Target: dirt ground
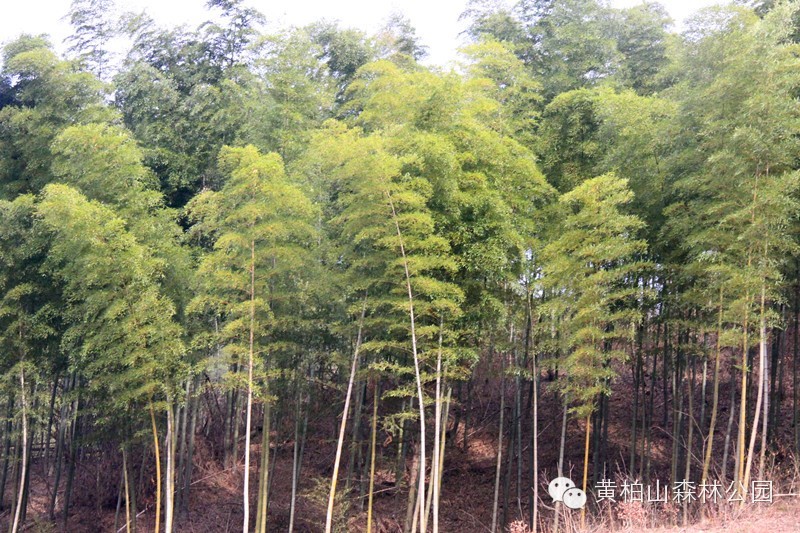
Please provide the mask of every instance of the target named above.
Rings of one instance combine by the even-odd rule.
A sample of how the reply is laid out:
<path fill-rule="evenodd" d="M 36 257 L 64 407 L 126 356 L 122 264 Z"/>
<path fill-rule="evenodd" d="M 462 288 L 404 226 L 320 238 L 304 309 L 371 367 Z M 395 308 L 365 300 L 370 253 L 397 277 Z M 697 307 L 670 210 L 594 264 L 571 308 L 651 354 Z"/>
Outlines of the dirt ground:
<path fill-rule="evenodd" d="M 447 448 L 440 515 L 441 533 L 478 533 L 491 530 L 497 446 L 498 392 L 497 369 L 479 366 L 475 375 L 488 377 L 475 380 L 467 433 L 467 445 L 464 449 L 464 417 L 459 428 L 454 428 Z M 679 514 L 655 513 L 627 519 L 620 509 L 590 509 L 587 530 L 596 533 L 606 531 L 655 532 L 800 532 L 800 498 L 783 496 L 770 505 L 749 506 L 740 512 L 727 509 L 709 519 L 691 518 L 687 527 L 666 527 L 679 521 Z M 194 533 L 217 533 L 241 531 L 242 507 L 240 496 L 243 475 L 241 460 L 235 469 L 223 469 L 212 443 L 198 434 L 189 512 L 178 520 L 176 531 Z M 321 399 L 310 423 L 299 487 L 294 529 L 297 533 L 323 531 L 325 503 L 335 450 L 336 423 L 342 403 L 333 396 Z M 116 450 L 107 450 L 84 458 L 77 468 L 76 491 L 66 533 L 114 532 L 119 481 Z M 377 533 L 401 533 L 407 510 L 407 482 L 398 491 L 391 465 L 397 449 L 384 431 L 379 436 L 379 471 L 376 479 L 374 513 Z M 547 482 L 554 476 L 560 435 L 560 407 L 556 395 L 544 381 L 539 409 L 540 531 L 549 531 L 554 516 L 547 494 Z M 287 423 L 272 434 L 272 457 L 277 457 L 271 490 L 268 531 L 285 532 L 289 526 L 293 441 L 289 438 L 293 424 Z M 529 487 L 526 480 L 531 446 L 530 419 L 522 418 L 522 484 L 517 492 L 515 466 L 508 488 L 507 532 L 525 533 L 525 528 L 511 528 L 511 522 L 528 519 Z M 625 470 L 630 432 L 629 397 L 616 393 L 611 399 L 608 455 L 617 470 Z M 46 478 L 41 464 L 33 463 L 27 532 L 46 533 L 61 531 L 59 518 L 54 524 L 46 520 L 52 481 Z M 366 523 L 366 483 L 360 483 L 358 473 L 353 471 L 350 489 L 346 494 L 344 481 L 340 482 L 342 498 L 339 509 L 347 517 L 340 521 L 341 531 L 364 531 Z M 583 427 L 577 422 L 568 425 L 565 471 L 577 480 L 583 463 L 582 451 Z M 654 431 L 652 478 L 667 479 L 670 446 L 665 432 Z M 148 496 L 139 501 L 138 531 L 153 531 L 154 499 Z M 775 493 L 798 493 L 800 489 L 790 483 L 789 458 L 777 456 L 775 472 L 787 480 Z M 578 530 L 577 514 L 565 515 L 560 531 Z M 117 531 L 124 530 L 124 505 L 116 519 Z M 140 484 L 154 484 L 153 472 L 144 472 Z M 725 400 L 728 396 L 723 387 L 720 419 L 725 420 Z M 624 388 L 631 376 L 619 375 L 617 389 Z M 663 411 L 657 395 L 655 407 L 656 417 Z M 9 518 L 7 512 L 0 514 L 0 525 Z M 255 458 L 260 452 L 258 443 L 252 449 Z M 152 464 L 152 457 L 144 457 L 144 464 Z M 253 489 L 251 508 L 255 509 L 255 493 Z"/>

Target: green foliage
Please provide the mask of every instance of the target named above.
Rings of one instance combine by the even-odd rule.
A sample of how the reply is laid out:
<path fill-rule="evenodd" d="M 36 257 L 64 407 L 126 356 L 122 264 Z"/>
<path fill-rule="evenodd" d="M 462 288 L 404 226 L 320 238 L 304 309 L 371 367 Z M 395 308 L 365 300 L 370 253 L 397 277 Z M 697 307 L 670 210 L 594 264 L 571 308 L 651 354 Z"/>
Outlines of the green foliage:
<path fill-rule="evenodd" d="M 394 13 L 389 18 L 385 26 L 376 37 L 377 44 L 380 50 L 378 57 L 393 59 L 398 62 L 402 62 L 406 60 L 419 61 L 427 55 L 427 46 L 421 44 L 414 28 L 410 20 L 399 13 Z"/>
<path fill-rule="evenodd" d="M 308 29 L 297 29 L 265 37 L 262 46 L 265 54 L 255 63 L 265 87 L 265 96 L 268 103 L 257 108 L 262 117 L 257 126 L 244 135 L 253 142 L 278 152 L 288 163 L 298 158 L 307 143 L 312 131 L 333 113 L 335 87 L 327 76 L 327 68 L 317 59 L 323 50 L 314 43 Z"/>
<path fill-rule="evenodd" d="M 248 352 L 250 325 L 250 303 L 252 297 L 255 307 L 254 340 L 261 369 L 279 350 L 281 339 L 275 336 L 277 324 L 298 312 L 296 295 L 304 282 L 304 268 L 309 262 L 309 247 L 315 241 L 316 231 L 312 224 L 315 214 L 315 208 L 299 188 L 287 180 L 280 156 L 274 153 L 263 155 L 252 145 L 242 148 L 224 147 L 219 156 L 220 171 L 228 177 L 225 186 L 219 191 L 203 191 L 187 207 L 194 233 L 201 233 L 213 243 L 213 249 L 202 257 L 198 270 L 199 289 L 190 306 L 192 313 L 220 318 L 219 340 L 234 363 L 238 361 Z M 214 324 L 207 322 L 206 327 L 211 329 Z"/>
<path fill-rule="evenodd" d="M 501 42 L 488 39 L 467 47 L 462 51 L 470 61 L 467 71 L 471 82 L 477 92 L 484 92 L 491 101 L 485 103 L 488 112 L 482 118 L 491 122 L 494 129 L 513 138 L 529 147 L 534 144 L 534 131 L 538 123 L 541 105 L 541 84 L 534 80 L 522 62 Z"/>
<path fill-rule="evenodd" d="M 147 247 L 160 267 L 156 279 L 176 306 L 179 317 L 189 297 L 187 280 L 190 269 L 188 251 L 181 246 L 182 230 L 177 224 L 175 211 L 165 208 L 161 194 L 149 187 L 154 187 L 152 175 L 143 164 L 141 151 L 129 132 L 120 127 L 103 124 L 89 124 L 66 128 L 52 144 L 53 159 L 52 170 L 55 179 L 76 188 L 90 199 L 100 201 L 115 208 L 117 213 L 126 220 L 126 229 L 132 233 L 138 241 Z"/>
<path fill-rule="evenodd" d="M 674 260 L 687 263 L 687 272 L 700 272 L 696 291 L 688 296 L 707 301 L 722 287 L 726 328 L 742 329 L 750 316 L 749 327 L 755 327 L 762 289 L 768 303 L 782 300 L 780 291 L 787 260 L 796 254 L 796 245 L 793 226 L 797 210 L 797 178 L 795 170 L 800 151 L 796 136 L 786 134 L 800 124 L 800 110 L 796 98 L 796 88 L 800 82 L 795 68 L 797 45 L 790 40 L 792 15 L 799 7 L 792 2 L 777 8 L 762 19 L 740 8 L 710 10 L 693 22 L 683 61 L 687 66 L 685 77 L 674 89 L 681 107 L 682 118 L 698 134 L 685 145 L 696 154 L 689 175 L 675 184 L 676 201 L 669 207 L 664 237 L 676 243 Z M 726 342 L 741 346 L 741 340 L 726 334 Z"/>
<path fill-rule="evenodd" d="M 560 198 L 565 213 L 560 234 L 542 250 L 542 288 L 552 296 L 541 308 L 542 318 L 556 321 L 562 340 L 565 354 L 558 366 L 566 373 L 559 387 L 574 405 L 573 411 L 578 418 L 584 418 L 593 411 L 595 399 L 610 392 L 609 381 L 616 375 L 610 361 L 624 359 L 626 354 L 615 341 L 632 339 L 633 325 L 641 319 L 637 301 L 641 296 L 640 277 L 645 266 L 640 259 L 646 251 L 646 242 L 635 237 L 643 227 L 642 221 L 635 216 L 622 214 L 621 208 L 633 198 L 626 181 L 609 174 L 587 180 Z"/>
<path fill-rule="evenodd" d="M 52 147 L 53 155 L 52 171 L 55 178 L 77 188 L 93 198 L 105 203 L 120 203 L 125 201 L 125 196 L 132 191 L 140 191 L 147 178 L 146 169 L 141 165 L 142 153 L 127 131 L 121 128 L 104 124 L 90 124 L 83 126 L 73 126 L 66 129 L 55 140 Z"/>
<path fill-rule="evenodd" d="M 560 94 L 549 103 L 543 113 L 541 126 L 539 130 L 539 146 L 537 151 L 541 158 L 543 170 L 551 184 L 562 192 L 567 192 L 589 176 L 595 175 L 598 166 L 603 157 L 605 146 L 599 137 L 600 121 L 598 114 L 598 102 L 609 94 L 608 90 L 579 89 Z"/>
<path fill-rule="evenodd" d="M 459 18 L 461 20 L 467 20 L 471 23 L 465 32 L 474 40 L 479 41 L 485 38 L 512 45 L 520 42 L 524 39 L 525 31 L 523 24 L 515 15 L 512 8 L 508 5 L 491 0 L 470 0 L 467 4 L 466 8 Z"/>
<path fill-rule="evenodd" d="M 598 101 L 594 116 L 599 123 L 596 136 L 603 144 L 603 156 L 596 166 L 599 171 L 612 172 L 628 181 L 634 196 L 630 209 L 647 223 L 647 231 L 655 233 L 648 236 L 648 242 L 657 247 L 657 233 L 664 223 L 664 210 L 670 199 L 672 180 L 673 154 L 680 151 L 677 119 L 678 111 L 676 103 L 668 99 L 653 96 L 643 97 L 628 90 L 617 93 L 604 92 Z"/>
<path fill-rule="evenodd" d="M 538 2 L 534 0 L 531 4 L 549 4 L 527 27 L 527 38 L 520 52 L 530 65 L 536 77 L 543 80 L 545 96 L 549 100 L 560 93 L 579 88 L 593 86 L 613 73 L 620 61 L 612 28 L 612 12 L 596 0 L 559 0 L 551 2 Z"/>
<path fill-rule="evenodd" d="M 384 60 L 362 66 L 348 89 L 346 111 L 351 127 L 332 121 L 315 136 L 300 168 L 306 173 L 329 178 L 332 203 L 329 216 L 332 242 L 340 243 L 351 315 L 357 315 L 366 296 L 365 351 L 373 358 L 373 367 L 392 377 L 395 387 L 385 393 L 385 398 L 415 396 L 410 347 L 407 297 L 396 220 L 408 262 L 417 323 L 418 347 L 424 364 L 422 382 L 435 378 L 429 371 L 437 354 L 440 331 L 446 376 L 462 380 L 487 337 L 504 324 L 505 309 L 501 299 L 508 286 L 517 284 L 529 246 L 533 246 L 539 228 L 539 209 L 554 195 L 540 174 L 530 152 L 510 135 L 527 127 L 525 116 L 515 116 L 513 110 L 522 110 L 527 99 L 535 101 L 537 85 L 526 75 L 517 59 L 496 42 L 475 48 L 474 77 L 466 83 L 452 75 L 438 75 L 419 69 L 408 69 Z M 386 421 L 390 427 L 415 414 L 399 412 Z M 359 321 L 350 319 L 350 334 Z"/>
<path fill-rule="evenodd" d="M 114 60 L 113 53 L 107 49 L 108 44 L 118 33 L 119 28 L 117 23 L 114 19 L 115 7 L 113 0 L 73 0 L 67 16 L 74 32 L 65 41 L 71 44 L 68 51 L 88 70 L 104 80 L 109 73 L 109 63 Z"/>
<path fill-rule="evenodd" d="M 112 120 L 115 115 L 103 102 L 105 87 L 93 75 L 80 70 L 72 63 L 60 60 L 41 38 L 23 37 L 5 46 L 3 66 L 0 76 L 7 86 L 5 98 L 10 101 L 0 111 L 0 196 L 10 199 L 21 193 L 35 193 L 52 180 L 50 170 L 51 160 L 50 145 L 59 132 L 70 125 Z"/>
<path fill-rule="evenodd" d="M 667 53 L 668 37 L 667 28 L 672 22 L 663 6 L 655 2 L 646 2 L 620 11 L 615 26 L 617 49 L 622 56 L 621 65 L 616 75 L 624 86 L 629 87 L 641 95 L 651 94 L 661 88 L 662 82 L 659 78 L 662 71 L 667 65 L 668 59 Z"/>
<path fill-rule="evenodd" d="M 209 2 L 210 7 L 220 7 L 224 24 L 206 23 L 195 31 L 160 29 L 147 17 L 130 20 L 128 32 L 134 43 L 123 68 L 115 78 L 116 88 L 115 101 L 123 116 L 125 124 L 141 144 L 145 155 L 145 163 L 157 176 L 169 205 L 180 208 L 205 186 L 219 187 L 221 177 L 216 168 L 216 159 L 222 145 L 232 145 L 244 139 L 254 139 L 253 129 L 262 117 L 261 108 L 269 103 L 262 85 L 248 68 L 256 62 L 254 46 L 259 42 L 258 26 L 263 17 L 256 11 L 243 6 L 241 2 Z"/>
<path fill-rule="evenodd" d="M 59 295 L 54 289 L 55 281 L 40 270 L 46 245 L 46 240 L 34 223 L 34 197 L 25 194 L 11 201 L 0 201 L 0 284 L 0 344 L 3 348 L 2 372 L 17 375 L 19 371 L 13 371 L 11 367 L 25 361 L 37 364 L 42 371 L 55 372 L 62 370 L 65 366 L 59 346 L 61 318 Z"/>
<path fill-rule="evenodd" d="M 265 17 L 256 9 L 244 6 L 243 0 L 207 0 L 207 8 L 218 9 L 221 13 L 223 24 L 207 22 L 200 26 L 209 53 L 213 61 L 220 64 L 223 69 L 230 69 L 247 61 L 245 55 L 249 50 L 250 44 L 257 39 L 259 33 L 258 26 L 265 22 Z"/>
<path fill-rule="evenodd" d="M 336 83 L 337 91 L 337 98 L 341 97 L 345 89 L 355 75 L 358 69 L 376 57 L 372 44 L 362 32 L 352 29 L 341 29 L 334 23 L 321 21 L 310 26 L 309 31 L 313 42 L 321 48 L 317 57 L 325 66 L 329 74 Z"/>
<path fill-rule="evenodd" d="M 358 302 L 366 296 L 371 319 L 368 323 L 370 340 L 363 347 L 368 352 L 373 350 L 405 358 L 410 340 L 408 328 L 408 297 L 406 291 L 404 265 L 400 248 L 401 242 L 408 262 L 416 315 L 420 324 L 419 330 L 425 342 L 423 352 L 428 352 L 438 334 L 435 325 L 443 318 L 450 320 L 459 314 L 458 303 L 462 296 L 458 287 L 447 281 L 447 276 L 456 270 L 456 263 L 450 254 L 448 242 L 435 232 L 434 217 L 426 204 L 432 192 L 427 181 L 401 173 L 402 160 L 387 150 L 387 139 L 377 134 L 365 136 L 357 129 L 349 129 L 338 123 L 330 123 L 313 144 L 315 154 L 324 155 L 332 186 L 337 190 L 336 213 L 331 220 L 334 238 L 342 244 L 342 260 L 347 269 L 348 284 L 353 302 Z M 396 223 L 400 227 L 401 236 L 397 235 Z M 381 329 L 390 335 L 381 334 Z"/>
<path fill-rule="evenodd" d="M 120 415 L 130 404 L 146 401 L 157 395 L 174 396 L 183 374 L 181 327 L 173 321 L 174 306 L 161 292 L 156 281 L 159 269 L 157 260 L 125 228 L 125 221 L 116 216 L 110 208 L 89 200 L 67 185 L 46 186 L 36 207 L 36 214 L 52 237 L 44 267 L 61 281 L 67 305 L 64 315 L 68 325 L 62 345 L 70 354 L 70 366 L 89 379 L 90 386 L 106 403 L 98 405 L 106 416 Z"/>

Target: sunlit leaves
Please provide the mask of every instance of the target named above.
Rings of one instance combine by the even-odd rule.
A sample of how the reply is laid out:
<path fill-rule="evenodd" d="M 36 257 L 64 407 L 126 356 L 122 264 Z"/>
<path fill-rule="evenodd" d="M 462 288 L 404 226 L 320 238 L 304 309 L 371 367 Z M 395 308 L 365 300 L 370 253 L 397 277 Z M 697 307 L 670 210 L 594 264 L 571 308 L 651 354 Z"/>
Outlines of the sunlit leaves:
<path fill-rule="evenodd" d="M 600 393 L 608 393 L 609 380 L 615 373 L 609 362 L 624 358 L 626 353 L 614 346 L 614 341 L 629 339 L 632 332 L 630 325 L 641 319 L 638 309 L 642 291 L 638 281 L 645 266 L 640 259 L 646 252 L 646 242 L 637 238 L 637 234 L 643 227 L 642 221 L 634 216 L 625 214 L 620 210 L 633 198 L 626 181 L 609 174 L 587 180 L 562 196 L 560 201 L 564 214 L 561 231 L 542 251 L 543 271 L 541 286 L 549 296 L 541 311 L 544 321 L 554 321 L 562 340 L 564 357 L 558 364 L 567 373 L 560 386 L 570 399 L 579 418 L 591 413 Z"/>

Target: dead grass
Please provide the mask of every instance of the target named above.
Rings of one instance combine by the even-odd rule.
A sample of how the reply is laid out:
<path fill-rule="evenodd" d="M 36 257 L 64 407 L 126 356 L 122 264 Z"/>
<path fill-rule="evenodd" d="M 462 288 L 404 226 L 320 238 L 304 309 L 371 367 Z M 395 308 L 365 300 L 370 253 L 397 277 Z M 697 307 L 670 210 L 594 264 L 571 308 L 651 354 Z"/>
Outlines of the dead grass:
<path fill-rule="evenodd" d="M 711 519 L 706 519 L 686 527 L 628 528 L 621 531 L 633 533 L 702 532 L 709 533 L 784 533 L 800 531 L 800 500 L 793 498 L 789 500 L 780 501 L 770 506 L 762 507 L 750 507 L 739 513 L 730 513 L 726 516 L 721 515 Z"/>

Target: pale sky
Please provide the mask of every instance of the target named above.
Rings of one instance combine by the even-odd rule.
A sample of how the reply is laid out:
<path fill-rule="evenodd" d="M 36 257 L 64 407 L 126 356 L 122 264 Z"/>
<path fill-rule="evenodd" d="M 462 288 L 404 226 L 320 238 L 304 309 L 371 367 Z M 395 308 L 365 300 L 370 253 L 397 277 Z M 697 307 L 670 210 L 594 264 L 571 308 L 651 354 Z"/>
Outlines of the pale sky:
<path fill-rule="evenodd" d="M 443 65 L 457 58 L 456 49 L 463 44 L 458 37 L 464 26 L 457 21 L 468 0 L 375 0 L 367 1 L 293 0 L 280 2 L 273 0 L 248 0 L 246 4 L 256 8 L 266 15 L 270 28 L 295 25 L 300 26 L 320 19 L 337 20 L 345 27 L 357 27 L 370 33 L 381 27 L 392 13 L 400 12 L 410 19 L 423 43 L 428 46 L 429 56 L 426 62 Z M 23 33 L 48 33 L 59 49 L 64 37 L 70 33 L 70 26 L 63 18 L 69 8 L 70 0 L 23 0 L 4 3 L 0 20 L 0 43 L 8 41 Z M 116 0 L 121 10 L 138 11 L 146 10 L 160 25 L 171 26 L 185 24 L 194 27 L 208 18 L 209 14 L 204 8 L 205 0 Z M 662 2 L 678 24 L 701 7 L 716 4 L 719 0 L 663 0 Z M 641 3 L 641 0 L 610 0 L 614 7 L 626 7 Z"/>

